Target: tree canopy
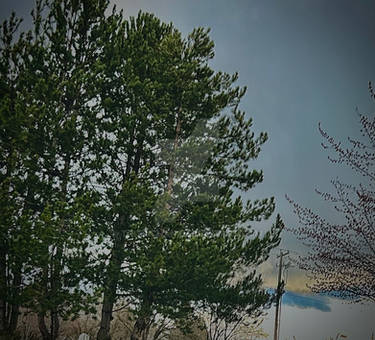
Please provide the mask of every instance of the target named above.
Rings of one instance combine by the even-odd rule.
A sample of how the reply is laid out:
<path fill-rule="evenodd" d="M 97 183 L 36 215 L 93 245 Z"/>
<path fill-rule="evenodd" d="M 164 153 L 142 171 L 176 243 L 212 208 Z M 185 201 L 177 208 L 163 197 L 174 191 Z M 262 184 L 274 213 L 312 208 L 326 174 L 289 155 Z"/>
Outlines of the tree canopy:
<path fill-rule="evenodd" d="M 108 14 L 108 1 L 39 0 L 33 12 L 33 29 L 15 37 L 19 23 L 14 15 L 3 24 L 1 34 L 1 100 L 0 104 L 1 164 L 1 238 L 0 271 L 1 299 L 0 332 L 14 332 L 20 307 L 30 307 L 38 316 L 42 339 L 54 339 L 58 336 L 60 318 L 77 317 L 81 311 L 94 312 L 95 303 L 102 302 L 99 339 L 108 339 L 115 306 L 122 303 L 130 308 L 135 318 L 131 339 L 146 339 L 152 325 L 162 318 L 172 320 L 183 328 L 202 311 L 209 311 L 227 322 L 237 322 L 245 315 L 254 315 L 268 304 L 270 296 L 261 288 L 262 281 L 254 269 L 268 257 L 269 251 L 279 243 L 282 224 L 279 216 L 270 230 L 260 234 L 253 231 L 252 222 L 270 218 L 275 208 L 274 199 L 246 200 L 242 194 L 264 180 L 262 171 L 250 169 L 250 162 L 257 157 L 267 138 L 266 132 L 256 136 L 252 130 L 252 121 L 238 106 L 247 89 L 234 86 L 239 75 L 213 71 L 209 62 L 214 56 L 214 44 L 207 29 L 196 28 L 186 38 L 171 24 L 164 24 L 152 14 L 141 13 L 126 20 L 115 8 Z"/>

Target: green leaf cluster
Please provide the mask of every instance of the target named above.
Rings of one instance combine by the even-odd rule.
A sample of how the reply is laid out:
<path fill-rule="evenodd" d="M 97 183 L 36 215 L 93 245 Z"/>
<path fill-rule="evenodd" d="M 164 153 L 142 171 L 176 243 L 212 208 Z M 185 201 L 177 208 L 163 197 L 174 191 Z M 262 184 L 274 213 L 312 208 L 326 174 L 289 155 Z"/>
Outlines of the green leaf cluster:
<path fill-rule="evenodd" d="M 115 8 L 108 13 L 108 1 L 39 0 L 33 12 L 34 29 L 15 37 L 20 22 L 14 15 L 2 25 L 0 59 L 0 168 L 1 241 L 0 268 L 1 302 L 17 310 L 25 305 L 38 313 L 40 330 L 44 339 L 57 338 L 60 318 L 76 317 L 82 311 L 91 312 L 100 295 L 103 308 L 98 339 L 107 339 L 114 305 L 122 298 L 129 302 L 136 319 L 132 339 L 144 336 L 158 315 L 182 323 L 204 310 L 215 310 L 217 316 L 231 322 L 244 313 L 251 315 L 266 306 L 269 299 L 253 269 L 268 257 L 269 251 L 279 243 L 282 223 L 278 216 L 273 227 L 262 235 L 253 233 L 251 222 L 270 218 L 275 208 L 274 198 L 249 201 L 242 195 L 264 179 L 262 171 L 250 169 L 251 160 L 256 159 L 268 134 L 253 135 L 252 122 L 238 107 L 247 89 L 234 86 L 239 76 L 214 71 L 210 65 L 215 50 L 207 29 L 196 28 L 185 39 L 172 24 L 165 24 L 153 15 L 143 12 L 126 20 Z"/>

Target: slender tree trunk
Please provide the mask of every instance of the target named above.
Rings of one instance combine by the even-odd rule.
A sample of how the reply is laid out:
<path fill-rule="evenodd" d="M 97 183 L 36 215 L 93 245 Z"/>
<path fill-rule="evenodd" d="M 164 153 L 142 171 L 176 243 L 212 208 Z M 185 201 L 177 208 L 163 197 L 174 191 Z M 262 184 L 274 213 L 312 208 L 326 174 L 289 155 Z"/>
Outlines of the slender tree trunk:
<path fill-rule="evenodd" d="M 102 311 L 100 324 L 100 328 L 97 334 L 97 340 L 110 340 L 111 338 L 109 333 L 110 331 L 110 325 L 112 318 L 113 307 L 116 300 L 116 294 L 119 274 L 121 270 L 121 266 L 123 261 L 124 233 L 122 229 L 125 225 L 125 216 L 120 216 L 119 221 L 119 225 L 115 228 L 114 233 L 114 243 L 110 260 L 108 267 L 107 275 L 106 279 L 107 283 L 105 287 L 103 299 Z"/>
<path fill-rule="evenodd" d="M 48 331 L 45 320 L 45 313 L 39 313 L 38 317 L 39 321 L 39 329 L 44 340 L 54 340 L 58 338 L 60 324 L 59 321 L 59 313 L 58 311 L 59 305 L 54 305 L 49 311 L 51 316 L 50 323 L 50 330 Z M 51 292 L 53 296 L 60 294 L 61 290 L 61 280 L 63 248 L 61 244 L 56 244 L 56 254 L 51 259 L 51 273 L 50 278 Z M 63 179 L 61 190 L 60 198 L 62 202 L 67 202 L 67 190 L 69 178 L 69 172 L 71 160 L 70 155 L 67 155 L 62 173 Z M 66 218 L 62 216 L 59 233 L 63 233 L 67 231 Z M 48 292 L 48 268 L 45 269 L 44 278 L 46 287 L 45 294 Z"/>
<path fill-rule="evenodd" d="M 7 318 L 7 282 L 7 274 L 6 276 L 7 268 L 6 254 L 5 245 L 3 241 L 2 240 L 2 244 L 0 246 L 0 286 L 1 290 L 0 301 L 0 335 L 5 335 L 5 333 L 8 327 Z"/>
<path fill-rule="evenodd" d="M 108 294 L 104 294 L 104 298 L 102 308 L 102 313 L 101 317 L 100 328 L 97 335 L 97 340 L 109 340 L 110 338 L 110 325 L 112 317 L 113 301 L 109 298 Z"/>
<path fill-rule="evenodd" d="M 13 335 L 16 329 L 19 315 L 19 305 L 13 302 L 11 304 L 6 300 L 18 297 L 20 288 L 21 280 L 21 269 L 16 267 L 14 270 L 14 276 L 12 282 L 12 292 L 11 296 L 6 296 L 7 286 L 7 277 L 6 273 L 7 269 L 6 265 L 6 255 L 1 253 L 2 261 L 5 260 L 5 262 L 1 264 L 2 275 L 2 279 L 1 286 L 5 289 L 1 292 L 2 296 L 0 300 L 0 339 L 3 335 L 8 337 Z"/>
<path fill-rule="evenodd" d="M 50 325 L 49 330 L 46 323 L 46 310 L 43 310 L 41 305 L 38 307 L 42 309 L 38 314 L 38 326 L 43 340 L 53 340 L 57 339 L 59 331 L 59 321 L 58 308 L 59 306 L 55 305 L 50 309 L 48 310 L 50 314 Z M 54 267 L 52 262 L 51 265 L 51 278 L 48 277 L 48 263 L 43 270 L 43 277 L 42 281 L 44 284 L 45 289 L 42 299 L 46 298 L 47 294 L 52 294 L 52 296 L 59 294 L 60 278 L 60 271 L 56 274 L 55 270 L 58 270 L 58 268 Z M 48 285 L 48 281 L 50 280 L 51 287 L 49 292 Z M 59 253 L 59 248 L 57 252 Z"/>
<path fill-rule="evenodd" d="M 113 307 L 116 301 L 116 294 L 118 281 L 118 277 L 121 269 L 122 259 L 120 252 L 121 252 L 124 244 L 116 244 L 116 249 L 114 249 L 110 260 L 109 266 L 109 270 L 107 278 L 107 284 L 104 293 L 100 326 L 97 336 L 97 340 L 107 340 L 111 339 L 109 332 L 110 332 L 110 324 L 112 319 Z"/>
<path fill-rule="evenodd" d="M 38 326 L 41 333 L 42 337 L 43 340 L 51 340 L 51 337 L 45 322 L 45 314 L 44 312 L 40 312 L 39 314 L 38 312 Z"/>
<path fill-rule="evenodd" d="M 149 321 L 147 317 L 141 317 L 138 317 L 134 326 L 131 336 L 130 340 L 146 340 L 148 332 L 147 332 L 149 324 Z"/>
<path fill-rule="evenodd" d="M 8 331 L 9 335 L 13 334 L 16 330 L 18 321 L 19 313 L 19 307 L 18 303 L 13 303 L 11 306 L 9 318 Z M 16 300 L 19 295 L 20 293 L 21 279 L 22 281 L 21 267 L 19 264 L 15 269 L 15 271 L 13 279 L 13 296 Z"/>
<path fill-rule="evenodd" d="M 48 330 L 46 323 L 46 311 L 42 309 L 41 305 L 39 304 L 40 311 L 38 313 L 38 327 L 41 334 L 42 339 L 45 340 L 51 340 L 51 336 Z M 49 278 L 48 271 L 48 264 L 46 264 L 43 268 L 41 283 L 43 284 L 44 291 L 42 293 L 44 296 L 48 294 L 48 276 Z M 48 245 L 45 245 L 45 251 L 48 252 Z"/>
<path fill-rule="evenodd" d="M 110 325 L 112 318 L 113 307 L 115 302 L 115 298 L 117 286 L 117 278 L 110 278 L 107 288 L 104 293 L 101 318 L 100 324 L 100 328 L 97 335 L 97 340 L 111 340 L 110 333 Z"/>
<path fill-rule="evenodd" d="M 8 326 L 9 328 L 8 319 L 8 309 L 9 307 L 7 302 L 9 298 L 8 295 L 8 284 L 9 286 L 7 271 L 8 273 L 7 253 L 9 252 L 6 235 L 0 242 L 0 303 L 0 336 L 6 336 L 8 332 Z M 6 171 L 5 178 L 9 178 L 11 172 L 8 166 Z M 4 193 L 9 191 L 9 181 L 4 189 Z M 8 164 L 11 162 L 8 159 Z M 4 228 L 5 230 L 5 226 L 1 226 Z M 9 153 L 12 154 L 12 152 Z"/>
<path fill-rule="evenodd" d="M 177 117 L 174 142 L 173 145 L 173 152 L 171 162 L 169 167 L 167 187 L 166 190 L 169 195 L 171 195 L 173 187 L 173 183 L 175 168 L 176 157 L 176 153 L 180 139 L 181 127 L 182 120 L 180 119 L 181 109 L 179 109 Z M 150 324 L 150 319 L 151 315 L 148 315 L 146 311 L 146 313 L 142 313 L 137 319 L 132 332 L 131 336 L 131 340 L 147 340 L 147 337 Z M 151 301 L 146 296 L 146 301 L 143 302 L 143 308 L 151 306 Z M 171 208 L 167 202 L 166 209 L 168 210 Z M 163 234 L 163 231 L 160 232 Z"/>
<path fill-rule="evenodd" d="M 15 305 L 12 305 L 10 317 L 9 321 L 8 332 L 9 335 L 13 335 L 15 333 L 17 326 L 19 315 L 20 314 L 19 309 L 19 305 Z"/>
<path fill-rule="evenodd" d="M 59 323 L 59 319 L 58 312 L 54 310 L 54 311 L 51 312 L 51 339 L 53 340 L 57 339 L 59 332 L 59 328 L 60 324 Z"/>
<path fill-rule="evenodd" d="M 52 276 L 51 279 L 51 290 L 53 295 L 58 294 L 60 293 L 61 285 L 60 281 L 61 275 L 61 263 L 59 262 L 62 255 L 62 250 L 60 246 L 59 245 L 56 253 L 57 263 L 54 263 Z M 50 325 L 50 329 L 51 339 L 53 340 L 57 339 L 59 331 L 59 326 L 60 326 L 59 322 L 58 305 L 54 305 L 50 311 L 51 317 Z"/>
<path fill-rule="evenodd" d="M 175 160 L 176 156 L 175 154 L 177 150 L 180 136 L 181 126 L 181 119 L 179 118 L 181 109 L 180 109 L 177 117 L 177 121 L 176 126 L 174 143 L 173 148 L 173 153 L 168 175 L 167 192 L 170 195 L 172 193 L 173 181 L 175 169 Z M 169 209 L 169 205 L 167 208 Z"/>
<path fill-rule="evenodd" d="M 121 215 L 118 220 L 118 224 L 114 226 L 114 242 L 106 279 L 107 283 L 104 292 L 100 326 L 97 336 L 97 340 L 110 340 L 110 326 L 112 318 L 113 308 L 117 298 L 116 294 L 119 275 L 124 258 L 123 252 L 125 244 L 124 232 L 126 224 L 126 215 Z M 134 153 L 133 148 L 128 149 L 128 157 L 124 177 L 124 182 L 129 179 L 131 171 L 138 173 L 143 150 L 143 140 L 142 138 L 133 162 Z M 132 132 L 131 141 L 131 146 L 135 138 L 135 127 Z"/>

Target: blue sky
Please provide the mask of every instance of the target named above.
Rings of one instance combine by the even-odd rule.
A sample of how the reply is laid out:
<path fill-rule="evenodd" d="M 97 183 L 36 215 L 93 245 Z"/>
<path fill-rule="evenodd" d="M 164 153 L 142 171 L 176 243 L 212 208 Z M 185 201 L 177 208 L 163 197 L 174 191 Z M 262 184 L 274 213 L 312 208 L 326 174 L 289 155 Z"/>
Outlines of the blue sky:
<path fill-rule="evenodd" d="M 288 306 L 296 307 L 302 309 L 312 308 L 324 312 L 331 312 L 331 307 L 329 302 L 329 298 L 325 296 L 320 296 L 308 294 L 298 294 L 290 291 L 286 291 L 282 298 L 282 303 Z"/>
<path fill-rule="evenodd" d="M 267 131 L 270 137 L 254 167 L 264 169 L 265 182 L 246 195 L 256 198 L 275 196 L 278 210 L 287 226 L 296 226 L 297 220 L 285 198 L 285 193 L 301 204 L 310 207 L 331 220 L 337 218 L 332 207 L 327 205 L 314 192 L 315 188 L 329 190 L 331 179 L 338 177 L 349 182 L 353 180 L 353 173 L 342 167 L 336 167 L 329 163 L 326 152 L 321 148 L 322 139 L 318 131 L 319 121 L 329 134 L 339 139 L 359 135 L 359 123 L 355 112 L 356 108 L 363 113 L 374 113 L 375 106 L 370 99 L 367 88 L 369 79 L 375 82 L 375 1 L 359 0 L 232 0 L 111 0 L 127 15 L 136 15 L 140 9 L 154 13 L 164 21 L 171 22 L 186 35 L 196 26 L 211 27 L 211 36 L 215 43 L 216 56 L 212 64 L 215 69 L 230 72 L 239 71 L 239 83 L 249 88 L 241 106 L 254 120 L 255 131 Z M 288 283 L 291 290 L 298 293 L 285 294 L 284 305 L 282 339 L 295 335 L 298 340 L 323 339 L 340 331 L 352 332 L 352 340 L 370 339 L 371 329 L 375 330 L 369 317 L 369 307 L 348 305 L 334 299 L 300 295 L 306 289 L 304 275 L 293 270 Z M 12 8 L 23 17 L 28 16 L 32 3 L 28 1 L 2 0 L 0 4 L 0 18 L 7 18 Z M 290 234 L 284 233 L 282 247 L 302 254 L 305 250 Z M 274 266 L 266 272 L 270 283 L 275 276 Z M 276 259 L 273 255 L 269 261 L 272 266 Z M 265 228 L 269 224 L 262 224 L 256 228 Z"/>

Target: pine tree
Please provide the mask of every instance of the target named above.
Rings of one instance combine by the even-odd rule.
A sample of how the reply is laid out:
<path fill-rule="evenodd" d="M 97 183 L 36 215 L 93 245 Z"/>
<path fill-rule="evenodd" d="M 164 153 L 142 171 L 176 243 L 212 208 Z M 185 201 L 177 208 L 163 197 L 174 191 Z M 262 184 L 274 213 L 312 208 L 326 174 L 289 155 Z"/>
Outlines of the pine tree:
<path fill-rule="evenodd" d="M 26 181 L 23 176 L 22 161 L 24 154 L 22 150 L 26 136 L 24 128 L 25 124 L 25 116 L 20 108 L 20 102 L 18 96 L 21 86 L 20 75 L 24 69 L 19 51 L 23 50 L 24 42 L 22 38 L 15 40 L 15 35 L 21 22 L 13 13 L 10 18 L 3 23 L 1 29 L 0 72 L 1 70 L 0 87 L 0 134 L 1 138 L 0 151 L 0 204 L 1 208 L 0 221 L 0 329 L 1 335 L 14 333 L 17 324 L 19 308 L 24 296 L 21 285 L 23 264 L 29 249 L 27 245 L 30 238 L 30 231 L 27 224 L 28 213 L 23 211 L 30 205 L 25 201 L 21 201 L 19 197 L 27 197 Z"/>
<path fill-rule="evenodd" d="M 85 158 L 85 134 L 82 127 L 96 115 L 89 104 L 93 97 L 86 85 L 92 80 L 93 75 L 89 67 L 96 58 L 99 47 L 96 43 L 96 35 L 100 32 L 107 1 L 81 2 L 68 1 L 38 1 L 33 12 L 34 27 L 31 31 L 21 34 L 20 39 L 13 49 L 12 59 L 17 61 L 4 66 L 4 71 L 12 75 L 15 82 L 8 81 L 8 94 L 3 100 L 2 120 L 4 124 L 2 147 L 6 148 L 8 158 L 5 163 L 8 170 L 4 180 L 4 198 L 15 204 L 9 205 L 8 224 L 12 227 L 5 237 L 8 247 L 4 258 L 17 259 L 17 268 L 7 272 L 18 282 L 8 285 L 8 291 L 22 291 L 22 306 L 29 307 L 38 314 L 39 326 L 43 339 L 55 339 L 58 335 L 60 318 L 76 314 L 85 307 L 90 298 L 83 289 L 85 269 L 89 259 L 86 253 L 87 239 L 90 223 L 89 208 L 92 197 L 86 185 L 88 178 L 81 164 Z M 6 58 L 9 48 L 5 43 L 2 52 Z M 13 295 L 8 293 L 4 300 L 9 300 Z M 5 282 L 9 282 L 9 278 L 4 278 Z M 8 260 L 7 266 L 12 265 Z"/>
<path fill-rule="evenodd" d="M 137 18 L 131 18 L 111 41 L 101 63 L 104 73 L 100 91 L 103 115 L 97 130 L 103 133 L 95 143 L 99 146 L 94 162 L 101 162 L 101 171 L 97 181 L 103 198 L 107 221 L 101 223 L 111 249 L 104 273 L 104 298 L 101 323 L 98 339 L 107 339 L 114 305 L 120 296 L 129 303 L 136 318 L 132 339 L 145 338 L 152 323 L 158 315 L 180 321 L 187 318 L 199 305 L 206 306 L 209 299 L 219 299 L 220 291 L 230 288 L 227 281 L 243 266 L 255 265 L 266 258 L 270 249 L 278 244 L 281 222 L 262 238 L 258 236 L 248 241 L 251 232 L 249 226 L 243 226 L 246 222 L 269 217 L 274 209 L 274 199 L 243 203 L 241 198 L 233 199 L 233 188 L 246 191 L 262 179 L 262 172 L 246 170 L 248 161 L 256 157 L 267 138 L 265 133 L 256 138 L 250 129 L 252 123 L 237 107 L 246 90 L 232 86 L 238 76 L 212 71 L 207 62 L 214 57 L 213 43 L 204 29 L 196 29 L 185 39 L 170 25 L 165 25 L 152 15 L 140 13 Z M 253 305 L 253 310 L 266 303 L 268 297 L 260 289 L 260 281 L 251 275 L 246 278 L 252 300 L 259 290 L 259 303 Z"/>
<path fill-rule="evenodd" d="M 3 332 L 15 330 L 19 306 L 29 307 L 38 314 L 39 327 L 43 339 L 54 339 L 58 336 L 60 319 L 78 315 L 81 310 L 90 311 L 96 295 L 102 293 L 102 310 L 98 339 L 108 339 L 113 310 L 116 303 L 126 302 L 136 319 L 131 339 L 146 338 L 150 327 L 160 318 L 172 320 L 184 329 L 199 311 L 215 308 L 215 313 L 229 321 L 237 314 L 246 313 L 250 315 L 266 305 L 269 297 L 261 288 L 261 279 L 253 273 L 242 274 L 266 259 L 270 250 L 278 244 L 282 223 L 278 217 L 274 227 L 263 235 L 253 235 L 250 222 L 269 218 L 274 210 L 273 198 L 246 202 L 240 195 L 264 179 L 262 172 L 248 169 L 250 161 L 256 158 L 268 136 L 263 133 L 256 138 L 251 130 L 252 122 L 238 106 L 246 90 L 234 85 L 239 76 L 213 71 L 208 63 L 214 56 L 214 45 L 207 30 L 198 27 L 186 39 L 170 24 L 164 24 L 153 15 L 144 13 L 127 20 L 115 9 L 107 16 L 108 1 L 40 0 L 33 12 L 34 25 L 31 31 L 20 35 L 19 40 L 12 42 L 18 23 L 14 16 L 4 24 L 2 33 L 0 126 L 1 130 L 1 226 L 0 283 L 5 292 L 0 298 L 0 325 Z"/>

